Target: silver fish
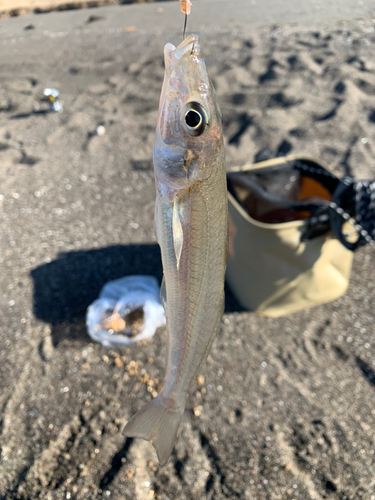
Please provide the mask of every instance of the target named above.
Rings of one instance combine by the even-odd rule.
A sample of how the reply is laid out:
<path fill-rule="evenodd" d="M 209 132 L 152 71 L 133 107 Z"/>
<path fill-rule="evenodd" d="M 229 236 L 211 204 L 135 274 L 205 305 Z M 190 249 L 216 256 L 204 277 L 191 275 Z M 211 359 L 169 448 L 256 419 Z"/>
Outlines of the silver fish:
<path fill-rule="evenodd" d="M 198 36 L 190 35 L 177 48 L 170 44 L 165 45 L 165 75 L 160 101 L 154 148 L 154 170 L 156 185 L 155 232 L 161 249 L 164 275 L 161 294 L 167 320 L 168 344 L 166 377 L 160 393 L 127 422 L 124 432 L 128 437 L 138 437 L 150 441 L 155 447 L 160 463 L 164 464 L 170 456 L 184 411 L 188 391 L 207 356 L 219 327 L 224 307 L 224 279 L 227 257 L 227 196 L 225 163 L 220 112 L 217 105 L 214 90 L 210 81 L 201 55 Z"/>

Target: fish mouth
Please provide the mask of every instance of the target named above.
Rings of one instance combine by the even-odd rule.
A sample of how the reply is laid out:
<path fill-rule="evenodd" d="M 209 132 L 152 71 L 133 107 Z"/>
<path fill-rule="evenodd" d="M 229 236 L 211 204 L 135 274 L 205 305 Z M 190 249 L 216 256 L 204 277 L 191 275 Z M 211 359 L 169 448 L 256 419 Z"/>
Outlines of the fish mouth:
<path fill-rule="evenodd" d="M 197 43 L 199 43 L 199 38 L 198 34 L 192 34 L 187 37 L 177 46 L 176 51 L 177 52 L 181 50 L 185 49 L 191 45 Z"/>
<path fill-rule="evenodd" d="M 180 60 L 185 54 L 188 54 L 196 56 L 200 56 L 199 42 L 199 38 L 198 34 L 191 34 L 185 39 L 176 47 L 170 43 L 165 44 L 164 53 L 165 65 L 166 69 L 170 69 L 172 65 L 172 61 Z"/>

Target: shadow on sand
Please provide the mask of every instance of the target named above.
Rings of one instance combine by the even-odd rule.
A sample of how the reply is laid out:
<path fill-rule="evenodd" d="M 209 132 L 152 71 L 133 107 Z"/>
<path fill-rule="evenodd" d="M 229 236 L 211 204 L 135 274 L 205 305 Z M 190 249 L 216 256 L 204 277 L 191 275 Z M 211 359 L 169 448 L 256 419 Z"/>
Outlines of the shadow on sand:
<path fill-rule="evenodd" d="M 101 289 L 106 282 L 128 275 L 154 275 L 161 283 L 162 273 L 162 266 L 159 245 L 155 244 L 141 244 L 137 245 L 118 245 L 100 249 L 62 253 L 53 261 L 35 268 L 31 273 L 34 287 L 33 308 L 36 318 L 52 325 L 52 339 L 55 346 L 65 338 L 89 341 L 84 322 L 87 307 L 97 298 Z M 229 290 L 226 289 L 226 312 L 231 312 L 243 310 Z"/>

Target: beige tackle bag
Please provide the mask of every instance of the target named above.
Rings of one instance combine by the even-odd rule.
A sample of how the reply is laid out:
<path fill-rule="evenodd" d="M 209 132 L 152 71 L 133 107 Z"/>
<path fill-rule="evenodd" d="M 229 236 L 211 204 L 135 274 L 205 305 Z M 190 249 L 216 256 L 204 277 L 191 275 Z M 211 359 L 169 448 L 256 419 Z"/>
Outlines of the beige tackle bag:
<path fill-rule="evenodd" d="M 263 315 L 277 317 L 309 307 L 331 301 L 341 296 L 348 288 L 354 250 L 359 246 L 372 241 L 375 217 L 374 211 L 361 220 L 361 226 L 357 222 L 374 199 L 375 182 L 359 183 L 348 177 L 340 180 L 319 163 L 306 158 L 286 157 L 248 165 L 231 170 L 227 175 L 229 204 L 229 234 L 228 257 L 226 280 L 231 290 L 242 306 Z M 358 192 L 361 191 L 361 203 L 358 204 Z"/>

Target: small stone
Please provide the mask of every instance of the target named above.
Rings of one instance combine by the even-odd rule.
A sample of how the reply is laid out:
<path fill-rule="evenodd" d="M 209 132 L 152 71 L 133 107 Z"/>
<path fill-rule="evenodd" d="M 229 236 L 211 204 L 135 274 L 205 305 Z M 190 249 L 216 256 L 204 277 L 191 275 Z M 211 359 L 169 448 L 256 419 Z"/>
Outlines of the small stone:
<path fill-rule="evenodd" d="M 127 470 L 126 468 L 125 474 L 127 479 L 130 480 L 132 479 L 135 474 L 135 469 L 129 468 Z"/>
<path fill-rule="evenodd" d="M 99 136 L 103 136 L 106 132 L 106 130 L 104 126 L 100 125 L 101 126 L 98 126 L 96 130 L 96 134 Z"/>
<path fill-rule="evenodd" d="M 236 422 L 236 415 L 234 411 L 231 411 L 229 414 L 228 420 L 231 425 L 234 425 Z"/>
<path fill-rule="evenodd" d="M 152 470 L 154 473 L 157 469 L 157 468 L 152 460 L 149 460 L 147 464 L 148 468 Z"/>
<path fill-rule="evenodd" d="M 114 360 L 114 362 L 117 368 L 121 368 L 123 367 L 123 363 L 121 359 L 118 357 L 117 356 Z"/>
<path fill-rule="evenodd" d="M 143 383 L 147 384 L 149 381 L 149 375 L 146 373 L 144 374 L 140 377 L 140 381 Z"/>
<path fill-rule="evenodd" d="M 202 406 L 198 406 L 193 408 L 194 415 L 199 417 L 200 416 L 201 416 L 203 408 Z"/>

